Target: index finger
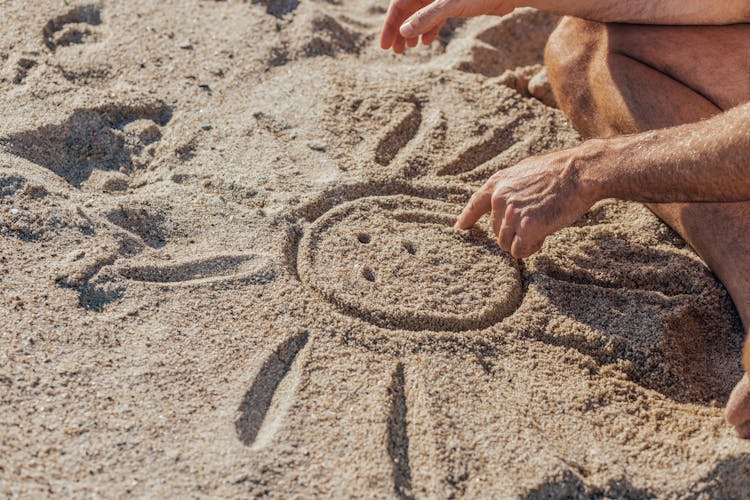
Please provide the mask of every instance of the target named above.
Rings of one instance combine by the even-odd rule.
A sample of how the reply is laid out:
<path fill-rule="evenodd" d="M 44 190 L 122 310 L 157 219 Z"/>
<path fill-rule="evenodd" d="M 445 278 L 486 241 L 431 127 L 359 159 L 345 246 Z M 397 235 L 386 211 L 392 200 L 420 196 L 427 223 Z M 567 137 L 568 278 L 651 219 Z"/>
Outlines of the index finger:
<path fill-rule="evenodd" d="M 401 24 L 410 16 L 425 5 L 429 4 L 431 0 L 393 0 L 390 4 L 388 9 L 381 34 L 380 44 L 383 49 L 387 49 L 391 48 L 396 40 L 400 36 L 399 32 Z"/>
<path fill-rule="evenodd" d="M 467 229 L 474 225 L 483 215 L 491 210 L 491 200 L 492 192 L 488 189 L 483 187 L 473 195 L 457 220 L 454 226 L 458 229 Z"/>

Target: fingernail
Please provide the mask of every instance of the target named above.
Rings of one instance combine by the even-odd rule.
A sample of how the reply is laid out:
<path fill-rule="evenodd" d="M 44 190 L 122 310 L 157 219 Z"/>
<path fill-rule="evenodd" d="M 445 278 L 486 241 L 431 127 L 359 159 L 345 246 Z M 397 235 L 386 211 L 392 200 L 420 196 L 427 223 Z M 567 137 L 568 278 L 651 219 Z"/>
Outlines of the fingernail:
<path fill-rule="evenodd" d="M 400 31 L 401 35 L 405 38 L 410 38 L 414 36 L 415 29 L 414 28 L 411 23 L 412 22 L 406 22 L 401 26 Z"/>

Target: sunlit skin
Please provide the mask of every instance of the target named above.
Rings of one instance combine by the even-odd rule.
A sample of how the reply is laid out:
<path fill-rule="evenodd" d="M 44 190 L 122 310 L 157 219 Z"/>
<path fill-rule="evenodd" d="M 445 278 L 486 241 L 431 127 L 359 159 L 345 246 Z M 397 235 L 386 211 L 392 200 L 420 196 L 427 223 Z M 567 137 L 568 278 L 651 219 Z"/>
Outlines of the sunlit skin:
<path fill-rule="evenodd" d="M 750 1 L 636 0 L 631 2 L 578 0 L 512 2 L 503 0 L 392 0 L 384 24 L 380 45 L 399 54 L 421 42 L 431 44 L 447 19 L 454 17 L 465 18 L 486 14 L 503 16 L 518 7 L 529 6 L 566 16 L 551 37 L 544 55 L 550 82 L 560 108 L 587 140 L 575 148 L 526 159 L 515 166 L 495 173 L 472 197 L 456 222 L 457 229 L 468 229 L 487 213 L 500 247 L 517 258 L 526 258 L 540 249 L 547 236 L 579 219 L 596 201 L 611 198 L 642 202 L 686 239 L 724 284 L 737 308 L 746 331 L 750 335 L 750 93 Z M 746 373 L 730 396 L 725 416 L 741 437 L 750 439 L 750 377 Z M 750 372 L 750 342 L 746 341 L 743 357 L 744 367 Z"/>

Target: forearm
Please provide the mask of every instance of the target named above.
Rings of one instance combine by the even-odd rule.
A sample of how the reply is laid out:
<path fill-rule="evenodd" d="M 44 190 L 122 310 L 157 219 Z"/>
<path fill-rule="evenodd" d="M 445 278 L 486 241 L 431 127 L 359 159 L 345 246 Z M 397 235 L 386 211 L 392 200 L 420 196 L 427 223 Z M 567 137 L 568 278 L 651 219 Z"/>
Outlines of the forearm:
<path fill-rule="evenodd" d="M 713 1 L 707 0 L 635 0 L 631 1 L 611 0 L 518 0 L 516 7 L 532 7 L 561 15 L 568 15 L 603 22 L 613 22 L 643 24 L 687 25 L 719 25 L 750 22 L 750 1 L 744 0 Z"/>
<path fill-rule="evenodd" d="M 750 201 L 750 102 L 705 121 L 616 138 L 589 141 L 581 145 L 576 162 L 582 184 L 594 193 L 597 199 L 613 198 L 652 203 L 683 202 L 721 202 Z"/>

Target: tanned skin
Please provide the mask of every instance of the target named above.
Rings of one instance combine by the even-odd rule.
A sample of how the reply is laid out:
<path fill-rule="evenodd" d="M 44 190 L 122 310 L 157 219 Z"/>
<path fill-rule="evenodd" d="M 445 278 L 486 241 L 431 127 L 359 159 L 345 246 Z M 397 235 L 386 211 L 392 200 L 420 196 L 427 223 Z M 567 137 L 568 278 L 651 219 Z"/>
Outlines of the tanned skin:
<path fill-rule="evenodd" d="M 717 2 L 693 0 L 614 1 L 574 0 L 516 2 L 503 0 L 392 0 L 383 28 L 381 46 L 399 53 L 419 42 L 430 44 L 447 18 L 507 14 L 517 7 L 528 6 L 567 16 L 550 38 L 545 57 L 551 84 L 560 107 L 588 141 L 570 149 L 527 159 L 492 176 L 472 197 L 455 224 L 460 230 L 468 228 L 488 212 L 500 246 L 517 258 L 527 257 L 540 249 L 546 236 L 578 220 L 595 202 L 609 197 L 642 202 L 686 239 L 721 280 L 732 297 L 750 340 L 750 0 Z M 746 373 L 732 393 L 724 416 L 742 438 L 750 438 L 750 376 Z M 743 359 L 746 371 L 750 371 L 750 341 L 746 341 Z"/>

